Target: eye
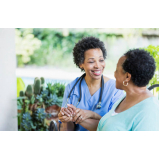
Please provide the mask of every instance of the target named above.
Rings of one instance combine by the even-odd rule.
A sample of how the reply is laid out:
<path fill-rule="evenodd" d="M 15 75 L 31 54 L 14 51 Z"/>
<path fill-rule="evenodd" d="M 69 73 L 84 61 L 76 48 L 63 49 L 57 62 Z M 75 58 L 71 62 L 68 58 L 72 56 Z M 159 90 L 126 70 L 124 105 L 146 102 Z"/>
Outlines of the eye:
<path fill-rule="evenodd" d="M 105 60 L 101 59 L 100 62 L 103 62 Z"/>
<path fill-rule="evenodd" d="M 95 63 L 93 62 L 87 62 L 90 63 Z"/>

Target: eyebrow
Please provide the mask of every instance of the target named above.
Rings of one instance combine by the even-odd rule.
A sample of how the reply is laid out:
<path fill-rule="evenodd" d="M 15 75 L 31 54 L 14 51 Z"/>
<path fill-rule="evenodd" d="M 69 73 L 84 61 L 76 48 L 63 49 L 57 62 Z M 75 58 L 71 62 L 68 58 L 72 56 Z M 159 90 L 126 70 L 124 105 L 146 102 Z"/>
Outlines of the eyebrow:
<path fill-rule="evenodd" d="M 93 58 L 90 58 L 87 60 L 91 59 L 95 59 Z M 100 56 L 99 58 L 100 58 L 104 56 Z"/>

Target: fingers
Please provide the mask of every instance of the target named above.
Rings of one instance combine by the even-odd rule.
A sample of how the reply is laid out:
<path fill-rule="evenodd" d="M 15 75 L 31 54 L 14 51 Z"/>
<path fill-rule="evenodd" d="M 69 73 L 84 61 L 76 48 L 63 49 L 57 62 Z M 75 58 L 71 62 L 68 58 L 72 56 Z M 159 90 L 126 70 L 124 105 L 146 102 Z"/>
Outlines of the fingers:
<path fill-rule="evenodd" d="M 69 117 L 73 116 L 72 115 L 71 111 L 66 108 L 62 107 L 60 112 L 61 112 L 62 115 L 67 115 Z"/>
<path fill-rule="evenodd" d="M 68 113 L 65 115 L 72 116 L 72 112 L 67 108 L 64 109 L 65 113 Z"/>
<path fill-rule="evenodd" d="M 79 108 L 77 108 L 75 112 L 76 115 L 78 112 L 80 112 L 81 109 Z"/>
<path fill-rule="evenodd" d="M 75 112 L 77 108 L 71 104 L 67 104 L 68 108 L 70 108 L 74 111 L 72 112 Z"/>
<path fill-rule="evenodd" d="M 72 117 L 62 116 L 63 117 L 59 117 L 59 120 L 64 123 L 66 123 L 72 121 Z"/>
<path fill-rule="evenodd" d="M 83 117 L 80 115 L 77 119 L 75 123 L 76 124 L 77 124 L 83 121 Z"/>
<path fill-rule="evenodd" d="M 73 116 L 74 113 L 72 108 L 67 108 Z"/>
<path fill-rule="evenodd" d="M 61 115 L 64 115 L 64 107 L 62 107 L 60 111 Z"/>
<path fill-rule="evenodd" d="M 73 118 L 73 122 L 75 122 L 79 119 L 77 118 L 81 116 L 80 112 L 79 111 Z"/>

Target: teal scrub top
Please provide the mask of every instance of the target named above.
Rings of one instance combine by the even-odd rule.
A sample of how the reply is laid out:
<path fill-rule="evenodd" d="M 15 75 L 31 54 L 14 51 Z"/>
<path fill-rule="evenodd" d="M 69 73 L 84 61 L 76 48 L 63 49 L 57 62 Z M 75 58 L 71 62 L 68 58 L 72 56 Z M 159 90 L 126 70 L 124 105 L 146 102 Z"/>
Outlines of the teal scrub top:
<path fill-rule="evenodd" d="M 101 88 L 94 93 L 95 94 L 91 96 L 89 89 L 84 78 L 83 79 L 81 85 L 81 89 L 82 95 L 81 100 L 78 105 L 77 108 L 78 108 L 86 110 L 90 110 L 97 113 L 101 116 L 103 116 L 111 109 L 113 105 L 118 99 L 124 95 L 124 92 L 115 88 L 115 80 L 111 79 L 107 81 L 104 85 L 104 90 L 103 92 L 101 106 L 102 106 L 100 109 L 96 109 L 96 105 L 98 104 L 100 95 Z M 78 82 L 73 90 L 71 94 L 71 96 L 68 102 L 68 104 L 72 104 L 75 106 L 76 106 L 79 96 L 80 96 L 79 85 L 80 82 Z M 72 88 L 78 79 L 77 77 L 76 79 L 66 86 L 63 99 L 62 107 L 65 107 L 66 101 L 67 103 L 67 98 Z M 78 124 L 76 126 L 76 130 L 79 131 L 86 131 L 88 130 Z"/>
<path fill-rule="evenodd" d="M 124 111 L 117 114 L 114 114 L 115 109 L 124 98 L 126 96 L 124 96 L 116 102 L 110 111 L 106 115 L 102 117 L 98 125 L 97 131 L 158 131 L 159 129 L 159 102 L 156 97 L 150 97 L 140 102 L 128 109 Z"/>

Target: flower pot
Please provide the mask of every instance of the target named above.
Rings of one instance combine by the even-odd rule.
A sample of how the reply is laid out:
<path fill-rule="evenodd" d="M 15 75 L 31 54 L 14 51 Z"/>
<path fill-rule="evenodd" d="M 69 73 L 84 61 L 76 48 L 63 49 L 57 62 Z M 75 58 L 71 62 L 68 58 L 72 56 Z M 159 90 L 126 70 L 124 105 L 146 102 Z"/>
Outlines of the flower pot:
<path fill-rule="evenodd" d="M 49 120 L 53 119 L 56 120 L 57 119 L 58 121 L 58 114 L 60 111 L 61 107 L 57 106 L 58 105 L 55 105 L 48 107 L 45 109 L 46 113 L 50 113 L 51 114 L 51 118 L 47 119 Z"/>

